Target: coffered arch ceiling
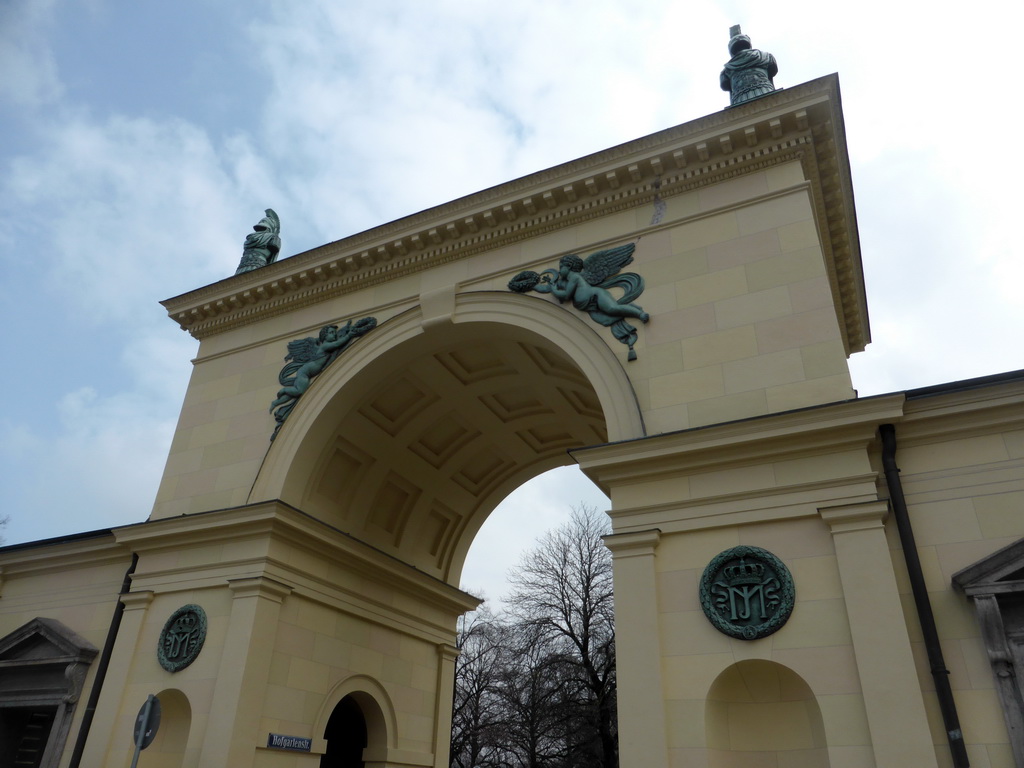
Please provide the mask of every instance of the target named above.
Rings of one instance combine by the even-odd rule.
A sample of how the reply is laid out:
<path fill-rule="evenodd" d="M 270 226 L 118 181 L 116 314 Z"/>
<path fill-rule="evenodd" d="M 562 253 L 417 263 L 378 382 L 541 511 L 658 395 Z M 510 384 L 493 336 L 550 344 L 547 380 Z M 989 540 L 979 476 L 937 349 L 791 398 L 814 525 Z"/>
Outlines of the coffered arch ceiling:
<path fill-rule="evenodd" d="M 542 471 L 570 463 L 568 449 L 608 442 L 608 429 L 600 398 L 585 374 L 553 341 L 525 330 L 494 322 L 451 326 L 447 333 L 418 334 L 378 357 L 336 390 L 317 416 L 293 465 L 284 499 L 317 518 L 432 575 L 456 585 L 469 544 L 488 514 L 511 490 Z"/>

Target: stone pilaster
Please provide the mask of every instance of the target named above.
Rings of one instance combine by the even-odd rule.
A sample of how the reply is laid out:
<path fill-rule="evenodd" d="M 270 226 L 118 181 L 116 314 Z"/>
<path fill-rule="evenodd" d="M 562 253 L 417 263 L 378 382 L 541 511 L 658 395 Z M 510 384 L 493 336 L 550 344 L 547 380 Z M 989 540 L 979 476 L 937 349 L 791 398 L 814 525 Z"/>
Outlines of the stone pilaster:
<path fill-rule="evenodd" d="M 442 713 L 451 713 L 453 708 L 456 661 L 460 651 L 454 646 L 440 643 L 437 647 L 438 666 L 435 715 L 434 760 L 434 768 L 449 768 L 451 733 L 451 717 L 443 717 Z"/>
<path fill-rule="evenodd" d="M 89 734 L 82 756 L 81 765 L 106 765 L 112 736 L 121 732 L 117 727 L 117 719 L 122 703 L 132 662 L 138 650 L 138 644 L 149 606 L 155 597 L 153 591 L 137 591 L 120 595 L 120 601 L 124 608 L 115 643 Z M 152 650 L 155 658 L 155 646 Z"/>
<path fill-rule="evenodd" d="M 923 768 L 936 765 L 936 755 L 928 725 L 919 679 L 917 675 L 884 527 L 888 506 L 886 500 L 818 509 L 822 519 L 829 525 L 833 538 L 876 765 L 881 766 L 913 766 Z"/>
<path fill-rule="evenodd" d="M 615 606 L 618 700 L 618 711 L 629 715 L 619 717 L 619 761 L 622 766 L 644 766 L 648 768 L 668 768 L 665 703 L 663 694 L 655 563 L 655 551 L 660 538 L 660 530 L 654 529 L 632 533 L 614 534 L 604 537 L 604 542 L 612 553 L 615 595 L 628 595 L 629 599 L 617 600 Z"/>
<path fill-rule="evenodd" d="M 203 765 L 252 765 L 254 749 L 260 744 L 258 729 L 264 703 L 281 604 L 292 589 L 265 576 L 228 580 L 233 594 L 233 603 L 202 751 Z"/>

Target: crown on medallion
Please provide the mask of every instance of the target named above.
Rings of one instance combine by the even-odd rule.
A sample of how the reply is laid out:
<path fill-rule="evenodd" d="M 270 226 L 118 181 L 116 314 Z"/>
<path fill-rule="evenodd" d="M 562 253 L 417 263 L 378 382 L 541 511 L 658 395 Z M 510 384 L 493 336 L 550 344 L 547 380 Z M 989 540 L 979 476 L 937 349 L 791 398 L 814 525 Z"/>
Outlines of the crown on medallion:
<path fill-rule="evenodd" d="M 726 583 L 730 586 L 736 586 L 748 584 L 759 584 L 762 582 L 765 570 L 764 565 L 755 562 L 747 563 L 742 557 L 737 564 L 731 565 L 723 569 L 723 573 Z"/>
<path fill-rule="evenodd" d="M 184 613 L 177 619 L 176 624 L 180 629 L 191 629 L 197 625 L 198 621 L 198 617 L 192 613 Z"/>

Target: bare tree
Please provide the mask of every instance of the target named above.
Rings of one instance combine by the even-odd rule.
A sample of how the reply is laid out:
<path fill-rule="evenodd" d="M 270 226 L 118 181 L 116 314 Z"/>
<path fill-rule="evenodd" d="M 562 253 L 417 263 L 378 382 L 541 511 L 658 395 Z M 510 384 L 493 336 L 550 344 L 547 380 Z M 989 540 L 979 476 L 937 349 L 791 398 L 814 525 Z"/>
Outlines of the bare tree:
<path fill-rule="evenodd" d="M 504 629 L 484 607 L 477 611 L 462 617 L 459 622 L 457 643 L 460 653 L 456 666 L 450 765 L 454 768 L 477 768 L 494 764 L 497 732 L 503 713 L 500 707 L 498 688 L 501 671 L 501 659 Z"/>
<path fill-rule="evenodd" d="M 456 669 L 451 756 L 451 768 L 617 768 L 615 657 L 612 594 L 611 557 L 601 538 L 608 530 L 607 518 L 592 508 L 575 508 L 568 524 L 542 537 L 511 575 L 512 594 L 505 600 L 509 610 L 496 618 L 484 609 L 464 618 L 459 627 L 458 643 L 461 653 Z"/>
<path fill-rule="evenodd" d="M 527 553 L 510 578 L 513 590 L 507 601 L 510 614 L 515 620 L 533 629 L 566 671 L 562 698 L 573 703 L 572 713 L 573 727 L 566 731 L 574 736 L 567 746 L 569 756 L 566 764 L 616 768 L 617 759 L 615 654 L 611 557 L 601 538 L 609 532 L 607 518 L 593 508 L 577 507 L 566 525 L 545 535 L 536 548 Z"/>
<path fill-rule="evenodd" d="M 500 675 L 499 695 L 504 718 L 502 733 L 503 746 L 507 750 L 510 764 L 524 768 L 543 768 L 566 765 L 568 756 L 565 741 L 565 681 L 569 674 L 563 660 L 532 625 L 517 623 L 508 625 Z"/>

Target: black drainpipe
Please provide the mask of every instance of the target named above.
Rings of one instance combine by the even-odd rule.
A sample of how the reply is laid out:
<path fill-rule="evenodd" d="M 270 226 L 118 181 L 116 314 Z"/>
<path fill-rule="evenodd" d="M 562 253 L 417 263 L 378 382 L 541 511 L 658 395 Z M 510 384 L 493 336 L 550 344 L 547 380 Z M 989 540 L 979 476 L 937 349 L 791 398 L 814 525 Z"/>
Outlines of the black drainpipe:
<path fill-rule="evenodd" d="M 949 671 L 945 665 L 933 614 L 910 521 L 896 459 L 896 438 L 894 424 L 882 424 L 879 429 L 883 447 L 882 461 L 892 509 L 899 533 L 910 582 L 931 671 L 955 768 L 969 768 L 970 765 L 949 680 Z"/>
<path fill-rule="evenodd" d="M 110 661 L 114 645 L 122 618 L 125 605 L 118 599 L 97 668 L 96 674 L 68 768 L 79 768 L 83 753 L 97 706 L 101 690 Z M 125 575 L 119 594 L 119 598 L 130 591 L 132 575 L 138 562 L 138 553 L 133 553 L 131 563 Z"/>

